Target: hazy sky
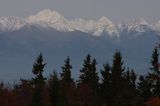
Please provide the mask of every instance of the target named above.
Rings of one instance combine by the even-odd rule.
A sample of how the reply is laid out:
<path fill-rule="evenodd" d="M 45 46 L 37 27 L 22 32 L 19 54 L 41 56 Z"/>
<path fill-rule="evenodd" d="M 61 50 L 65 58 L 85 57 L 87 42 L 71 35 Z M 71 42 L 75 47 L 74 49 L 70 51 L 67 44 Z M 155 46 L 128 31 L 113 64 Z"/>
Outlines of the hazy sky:
<path fill-rule="evenodd" d="M 0 0 L 0 16 L 10 16 L 14 15 L 15 16 L 26 17 L 30 15 L 30 14 L 34 14 L 41 10 L 46 9 L 56 10 L 67 18 L 70 19 L 79 18 L 79 17 L 87 19 L 97 19 L 101 17 L 101 16 L 105 16 L 112 20 L 113 21 L 120 21 L 120 20 L 133 18 L 140 17 L 144 17 L 145 19 L 153 21 L 154 20 L 159 20 L 160 18 L 160 0 Z"/>

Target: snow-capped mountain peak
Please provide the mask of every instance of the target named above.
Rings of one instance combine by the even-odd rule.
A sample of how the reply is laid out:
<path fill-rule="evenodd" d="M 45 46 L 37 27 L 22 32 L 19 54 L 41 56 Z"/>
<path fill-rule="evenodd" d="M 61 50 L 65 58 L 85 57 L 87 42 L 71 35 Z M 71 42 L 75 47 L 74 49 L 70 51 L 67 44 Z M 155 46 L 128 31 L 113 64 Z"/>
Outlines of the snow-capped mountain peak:
<path fill-rule="evenodd" d="M 95 35 L 101 35 L 101 33 L 105 31 L 107 34 L 108 32 L 108 35 L 112 36 L 116 34 L 118 36 L 117 30 L 115 24 L 107 18 L 104 16 L 103 16 L 97 21 L 96 26 L 97 32 L 96 30 Z"/>
<path fill-rule="evenodd" d="M 64 19 L 64 17 L 57 12 L 55 11 L 53 11 L 46 9 L 42 11 L 41 11 L 35 15 L 29 16 L 28 18 L 28 22 L 43 22 L 50 23 L 54 23 L 60 19 Z"/>
<path fill-rule="evenodd" d="M 93 34 L 95 36 L 100 36 L 104 30 L 108 34 L 112 36 L 112 33 L 117 33 L 115 26 L 112 21 L 111 21 L 107 18 L 104 16 L 100 18 L 100 19 L 96 21 L 92 20 L 85 20 L 80 18 L 78 19 L 73 20 L 75 21 L 70 21 L 63 17 L 62 15 L 55 11 L 52 11 L 47 9 L 42 11 L 41 11 L 35 15 L 30 16 L 26 19 L 28 23 L 35 24 L 33 23 L 39 24 L 39 25 L 44 27 L 45 26 L 53 28 L 59 31 L 66 31 L 64 32 L 76 31 L 76 30 L 91 34 Z"/>
<path fill-rule="evenodd" d="M 112 21 L 110 21 L 107 17 L 103 16 L 97 21 L 100 23 L 102 23 L 113 24 Z"/>
<path fill-rule="evenodd" d="M 0 31 L 10 31 L 19 30 L 27 24 L 27 25 L 34 26 L 47 29 L 56 29 L 57 31 L 66 32 L 79 31 L 94 35 L 95 36 L 100 36 L 103 34 L 105 34 L 112 37 L 113 36 L 120 36 L 122 32 L 131 33 L 141 33 L 149 30 L 149 29 L 153 30 L 158 31 L 160 32 L 160 24 L 153 25 L 151 26 L 144 18 L 140 18 L 129 20 L 122 21 L 120 24 L 116 24 L 111 21 L 111 20 L 104 16 L 97 20 L 85 20 L 81 18 L 80 18 L 73 20 L 69 20 L 67 19 L 62 15 L 56 11 L 52 11 L 48 9 L 44 9 L 46 10 L 43 10 L 34 15 L 32 15 L 26 18 L 27 19 L 23 19 L 16 17 L 4 17 L 0 18 Z"/>
<path fill-rule="evenodd" d="M 60 31 L 73 31 L 72 27 L 71 26 L 68 22 L 69 21 L 62 16 L 62 15 L 55 11 L 51 11 L 51 10 L 46 9 L 42 11 L 41 11 L 35 15 L 30 16 L 26 19 L 27 21 L 28 22 L 32 24 L 37 23 L 40 25 L 41 24 L 46 24 L 48 28 L 49 27 L 50 27 Z"/>

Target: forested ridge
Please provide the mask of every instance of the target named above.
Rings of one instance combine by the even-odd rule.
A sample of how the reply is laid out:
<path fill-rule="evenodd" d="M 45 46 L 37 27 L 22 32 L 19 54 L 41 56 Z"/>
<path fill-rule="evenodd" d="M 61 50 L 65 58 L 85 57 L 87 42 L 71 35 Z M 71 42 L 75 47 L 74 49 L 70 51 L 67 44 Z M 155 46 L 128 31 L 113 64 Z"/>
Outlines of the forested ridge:
<path fill-rule="evenodd" d="M 64 60 L 64 64 L 61 66 L 61 70 L 54 70 L 47 79 L 43 74 L 45 68 L 47 63 L 43 60 L 43 56 L 40 52 L 33 66 L 32 70 L 34 77 L 30 79 L 20 79 L 19 83 L 15 84 L 11 87 L 7 87 L 2 81 L 0 87 L 0 106 L 160 106 L 160 87 L 159 52 L 157 46 L 153 51 L 151 58 L 149 69 L 145 75 L 140 75 L 136 74 L 134 69 L 130 69 L 130 68 L 123 65 L 124 61 L 120 51 L 117 50 L 113 56 L 112 64 L 107 63 L 103 64 L 103 66 L 100 71 L 97 68 L 97 63 L 96 59 L 89 54 L 84 58 L 83 67 L 79 70 L 80 74 L 77 81 L 72 76 L 72 66 L 70 57 L 68 57 Z"/>

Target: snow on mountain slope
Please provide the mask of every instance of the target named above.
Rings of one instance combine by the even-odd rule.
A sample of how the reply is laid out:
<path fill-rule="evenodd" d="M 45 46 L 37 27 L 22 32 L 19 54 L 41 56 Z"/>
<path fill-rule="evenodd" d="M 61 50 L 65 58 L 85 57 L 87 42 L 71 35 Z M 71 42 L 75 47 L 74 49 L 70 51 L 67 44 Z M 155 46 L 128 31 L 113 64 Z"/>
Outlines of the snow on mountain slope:
<path fill-rule="evenodd" d="M 153 25 L 153 30 L 154 30 L 158 33 L 160 33 L 160 19 L 158 22 Z"/>
<path fill-rule="evenodd" d="M 0 31 L 12 31 L 21 29 L 24 25 L 25 26 L 26 23 L 24 19 L 19 18 L 17 17 L 12 16 L 8 17 L 1 17 L 0 20 Z"/>
<path fill-rule="evenodd" d="M 150 29 L 152 29 L 152 26 L 148 24 L 148 22 L 143 18 L 136 18 L 138 19 L 126 20 L 123 21 L 119 24 L 118 25 L 119 32 L 123 32 L 124 31 L 129 34 L 129 33 L 136 32 L 141 33 L 145 32 Z"/>
<path fill-rule="evenodd" d="M 116 25 L 107 18 L 103 16 L 103 17 L 100 18 L 97 23 L 96 27 L 97 31 L 95 33 L 97 33 L 95 35 L 99 35 L 104 31 L 108 33 L 110 35 L 112 35 L 117 34 L 118 37 L 118 33 L 118 32 L 116 28 Z M 102 32 L 97 34 L 98 31 L 99 32 L 100 29 L 101 31 Z"/>
<path fill-rule="evenodd" d="M 104 17 L 102 17 L 97 21 L 91 20 L 87 21 L 82 19 L 77 19 L 74 21 L 70 21 L 70 22 L 75 30 L 78 30 L 84 32 L 89 33 L 95 36 L 99 36 L 105 31 L 108 35 L 112 35 L 114 33 L 118 34 L 117 30 L 113 22 L 112 22 L 107 18 L 103 16 Z"/>
<path fill-rule="evenodd" d="M 19 30 L 25 26 L 25 25 L 39 27 L 46 29 L 56 29 L 57 31 L 64 32 L 68 32 L 79 31 L 90 34 L 94 36 L 100 36 L 104 33 L 110 37 L 115 36 L 119 37 L 123 32 L 130 34 L 131 33 L 141 33 L 151 30 L 160 32 L 160 24 L 150 25 L 144 18 L 140 18 L 131 20 L 127 20 L 123 21 L 118 24 L 116 24 L 114 23 L 104 16 L 102 17 L 98 20 L 86 20 L 79 18 L 80 19 L 70 20 L 66 19 L 66 18 L 57 12 L 46 9 L 41 11 L 35 15 L 32 15 L 25 19 L 23 19 L 16 17 L 4 17 L 0 18 L 0 32 L 8 31 L 12 31 Z"/>

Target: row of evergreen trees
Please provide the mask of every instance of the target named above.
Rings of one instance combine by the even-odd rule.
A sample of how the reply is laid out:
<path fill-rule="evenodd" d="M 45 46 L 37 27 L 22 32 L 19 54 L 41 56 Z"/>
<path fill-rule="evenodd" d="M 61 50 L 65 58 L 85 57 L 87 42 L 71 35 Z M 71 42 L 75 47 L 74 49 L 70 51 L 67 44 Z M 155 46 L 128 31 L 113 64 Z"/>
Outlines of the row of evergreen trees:
<path fill-rule="evenodd" d="M 128 68 L 126 69 L 123 64 L 122 54 L 118 50 L 114 55 L 112 64 L 107 63 L 103 65 L 103 68 L 99 71 L 97 70 L 96 66 L 97 64 L 96 59 L 93 58 L 88 54 L 84 60 L 83 66 L 80 70 L 80 75 L 78 81 L 75 82 L 71 75 L 72 70 L 72 66 L 70 63 L 70 58 L 68 57 L 65 61 L 60 74 L 55 71 L 52 73 L 48 79 L 43 76 L 44 68 L 47 63 L 44 63 L 42 53 L 37 57 L 36 61 L 33 65 L 33 70 L 34 78 L 27 80 L 21 79 L 19 84 L 15 84 L 13 88 L 6 88 L 3 83 L 0 86 L 0 106 L 146 106 L 160 106 L 160 104 L 156 105 L 152 102 L 153 98 L 159 98 L 155 100 L 159 101 L 160 93 L 160 75 L 158 59 L 159 54 L 157 48 L 155 48 L 152 55 L 151 60 L 151 66 L 149 72 L 145 75 L 138 76 L 134 71 Z M 98 75 L 98 71 L 100 74 L 100 78 Z"/>

